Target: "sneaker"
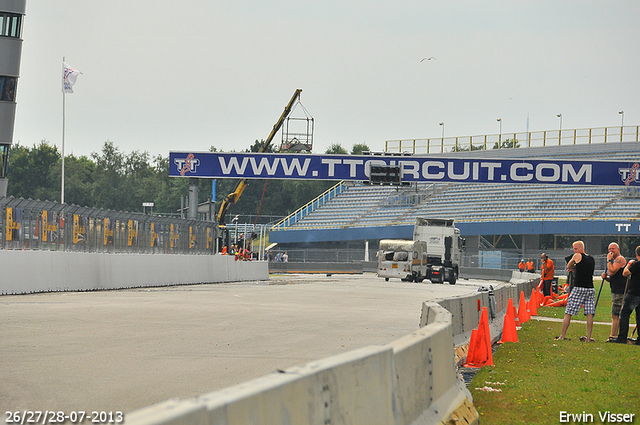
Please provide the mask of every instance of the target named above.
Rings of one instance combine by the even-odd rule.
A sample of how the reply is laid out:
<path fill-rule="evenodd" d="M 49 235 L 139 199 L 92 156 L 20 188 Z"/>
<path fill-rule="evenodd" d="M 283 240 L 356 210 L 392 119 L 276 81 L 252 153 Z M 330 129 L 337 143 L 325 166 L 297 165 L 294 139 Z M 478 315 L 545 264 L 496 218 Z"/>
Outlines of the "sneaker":
<path fill-rule="evenodd" d="M 621 340 L 622 339 L 614 338 L 616 339 L 611 339 L 607 342 L 622 344 L 627 344 L 626 338 Z"/>

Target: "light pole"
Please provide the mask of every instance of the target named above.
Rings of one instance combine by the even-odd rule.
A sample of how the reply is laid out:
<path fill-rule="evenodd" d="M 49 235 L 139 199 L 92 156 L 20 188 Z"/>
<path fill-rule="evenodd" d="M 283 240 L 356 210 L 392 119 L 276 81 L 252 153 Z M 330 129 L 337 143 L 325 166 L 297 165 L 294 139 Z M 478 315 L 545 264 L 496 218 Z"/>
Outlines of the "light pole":
<path fill-rule="evenodd" d="M 442 126 L 442 139 L 444 139 L 445 131 L 445 127 L 444 122 L 440 122 L 439 125 Z"/>
<path fill-rule="evenodd" d="M 621 126 L 620 135 L 620 139 L 621 143 L 623 141 L 623 137 L 624 117 L 624 111 L 622 110 L 618 112 L 621 116 Z"/>
<path fill-rule="evenodd" d="M 558 113 L 557 116 L 559 119 L 559 145 L 561 145 L 561 140 L 562 122 L 562 114 Z"/>
<path fill-rule="evenodd" d="M 499 123 L 499 142 L 501 145 L 501 141 L 502 125 L 502 120 L 503 119 L 499 118 L 497 120 Z"/>

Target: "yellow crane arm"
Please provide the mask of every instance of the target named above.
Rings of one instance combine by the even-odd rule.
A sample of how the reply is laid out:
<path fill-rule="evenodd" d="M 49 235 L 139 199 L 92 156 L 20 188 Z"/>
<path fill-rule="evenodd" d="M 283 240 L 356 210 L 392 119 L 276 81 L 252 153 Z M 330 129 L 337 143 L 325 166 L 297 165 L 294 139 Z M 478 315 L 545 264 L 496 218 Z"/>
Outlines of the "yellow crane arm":
<path fill-rule="evenodd" d="M 236 203 L 244 190 L 248 184 L 248 179 L 241 179 L 238 183 L 234 191 L 225 197 L 221 204 L 217 218 L 218 225 L 224 225 L 227 212 L 230 205 Z M 302 89 L 297 89 L 280 117 L 274 126 L 268 137 L 258 150 L 259 153 L 263 153 L 268 150 L 274 137 L 281 127 L 285 119 L 291 112 L 296 101 L 299 99 Z"/>

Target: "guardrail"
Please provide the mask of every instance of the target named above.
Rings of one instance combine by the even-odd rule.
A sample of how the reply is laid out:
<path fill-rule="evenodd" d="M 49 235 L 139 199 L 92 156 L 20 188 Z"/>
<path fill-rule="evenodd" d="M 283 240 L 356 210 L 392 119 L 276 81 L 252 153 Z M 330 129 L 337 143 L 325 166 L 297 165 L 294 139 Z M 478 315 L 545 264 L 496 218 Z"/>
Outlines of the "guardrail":
<path fill-rule="evenodd" d="M 0 201 L 0 249 L 17 249 L 92 252 L 131 253 L 200 254 L 215 254 L 218 229 L 216 223 L 204 221 L 144 214 L 133 212 L 122 212 L 37 200 L 9 197 L 2 197 Z"/>
<path fill-rule="evenodd" d="M 389 140 L 385 142 L 385 152 L 409 152 L 413 154 L 424 154 L 479 150 L 498 149 L 525 147 L 536 147 L 583 144 L 640 141 L 640 126 L 618 126 L 616 127 L 607 127 L 580 129 L 564 129 L 514 133 L 507 133 L 484 135 L 417 139 L 409 139 Z"/>

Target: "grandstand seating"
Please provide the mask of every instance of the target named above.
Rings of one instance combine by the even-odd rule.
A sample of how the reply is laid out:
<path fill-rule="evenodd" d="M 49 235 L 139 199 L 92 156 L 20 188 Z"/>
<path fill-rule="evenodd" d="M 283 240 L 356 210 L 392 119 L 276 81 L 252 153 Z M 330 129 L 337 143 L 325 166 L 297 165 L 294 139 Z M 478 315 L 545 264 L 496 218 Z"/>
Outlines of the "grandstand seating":
<path fill-rule="evenodd" d="M 412 224 L 416 217 L 446 217 L 461 222 L 494 221 L 562 220 L 640 220 L 640 199 L 635 192 L 630 195 L 624 187 L 508 184 L 494 183 L 419 183 L 409 187 L 371 186 L 360 183 L 348 185 L 346 190 L 289 227 L 289 229 L 359 227 L 368 227 L 395 224 Z M 629 143 L 508 149 L 485 151 L 464 152 L 459 155 L 466 157 L 538 157 L 570 159 L 598 159 L 604 156 L 607 160 L 636 161 L 640 158 L 640 149 L 636 143 Z"/>

